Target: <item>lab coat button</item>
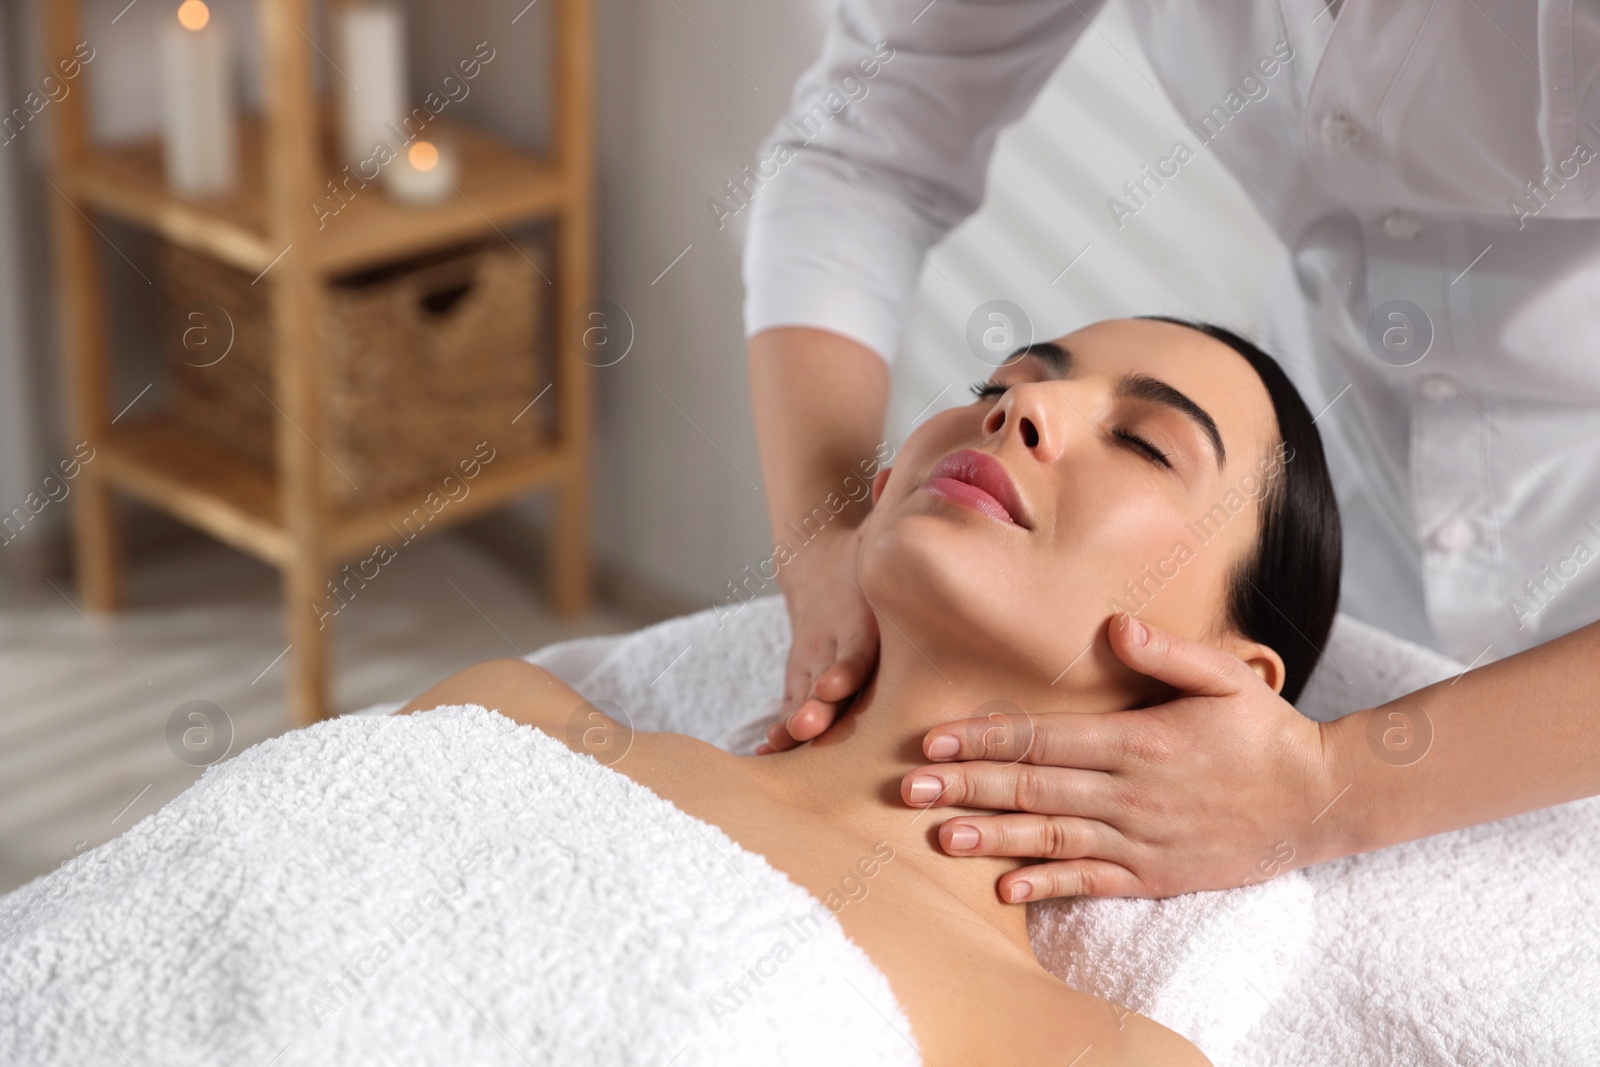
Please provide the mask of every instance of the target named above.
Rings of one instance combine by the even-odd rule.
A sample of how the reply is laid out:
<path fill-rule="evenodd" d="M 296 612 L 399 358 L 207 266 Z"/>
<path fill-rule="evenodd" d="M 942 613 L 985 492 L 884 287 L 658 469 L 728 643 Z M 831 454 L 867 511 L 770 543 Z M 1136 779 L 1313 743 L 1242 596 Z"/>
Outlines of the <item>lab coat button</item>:
<path fill-rule="evenodd" d="M 1422 223 L 1416 216 L 1408 212 L 1398 210 L 1389 213 L 1382 219 L 1382 228 L 1390 238 L 1400 241 L 1409 241 L 1415 238 L 1422 229 Z"/>
<path fill-rule="evenodd" d="M 1321 125 L 1321 139 L 1328 148 L 1338 151 L 1345 151 L 1354 146 L 1359 137 L 1359 128 L 1344 110 L 1340 108 L 1328 113 L 1324 118 Z"/>
<path fill-rule="evenodd" d="M 1443 552 L 1459 552 L 1472 544 L 1475 538 L 1472 527 L 1464 518 L 1456 517 L 1439 527 L 1434 533 L 1431 539 L 1434 547 Z"/>
<path fill-rule="evenodd" d="M 1450 377 L 1440 374 L 1434 374 L 1424 377 L 1421 383 L 1421 390 L 1424 397 L 1430 400 L 1440 401 L 1449 399 L 1457 395 L 1458 391 L 1456 384 Z"/>

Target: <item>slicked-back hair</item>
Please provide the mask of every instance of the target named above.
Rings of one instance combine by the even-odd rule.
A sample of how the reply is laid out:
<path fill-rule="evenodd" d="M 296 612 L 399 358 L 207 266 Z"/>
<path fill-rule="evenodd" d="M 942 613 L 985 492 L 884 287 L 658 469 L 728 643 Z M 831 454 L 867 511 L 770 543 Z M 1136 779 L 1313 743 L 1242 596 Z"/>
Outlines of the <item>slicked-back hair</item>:
<path fill-rule="evenodd" d="M 1227 620 L 1236 632 L 1275 650 L 1285 663 L 1285 680 L 1280 694 L 1291 703 L 1297 700 L 1320 657 L 1338 608 L 1342 559 L 1342 530 L 1338 506 L 1319 433 L 1301 396 L 1279 364 L 1257 345 L 1228 329 L 1213 324 L 1160 315 L 1138 316 L 1191 328 L 1229 346 L 1250 364 L 1267 390 L 1275 414 L 1283 459 L 1259 505 L 1259 526 L 1256 545 L 1229 577 Z"/>

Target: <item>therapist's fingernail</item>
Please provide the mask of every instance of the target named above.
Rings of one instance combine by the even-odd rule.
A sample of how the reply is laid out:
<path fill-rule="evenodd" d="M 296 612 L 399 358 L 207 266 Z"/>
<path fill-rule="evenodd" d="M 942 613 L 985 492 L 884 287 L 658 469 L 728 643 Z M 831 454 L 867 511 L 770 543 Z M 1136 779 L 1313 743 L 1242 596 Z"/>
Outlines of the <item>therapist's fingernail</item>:
<path fill-rule="evenodd" d="M 1147 644 L 1149 633 L 1147 628 L 1141 621 L 1129 616 L 1127 622 L 1130 640 L 1134 645 L 1141 646 Z"/>
<path fill-rule="evenodd" d="M 943 789 L 942 781 L 934 776 L 920 775 L 912 779 L 909 789 L 909 799 L 912 804 L 927 804 L 937 799 Z"/>
<path fill-rule="evenodd" d="M 944 735 L 936 738 L 929 742 L 926 749 L 928 757 L 934 759 L 941 759 L 953 757 L 959 750 L 959 741 L 952 736 Z"/>
<path fill-rule="evenodd" d="M 1024 880 L 1019 880 L 1012 883 L 1009 888 L 1009 902 L 1016 903 L 1024 901 L 1031 895 L 1032 887 L 1030 883 Z"/>
<path fill-rule="evenodd" d="M 949 837 L 949 844 L 951 849 L 964 851 L 974 848 L 979 843 L 980 835 L 976 829 L 969 825 L 962 824 L 954 827 L 951 831 Z"/>

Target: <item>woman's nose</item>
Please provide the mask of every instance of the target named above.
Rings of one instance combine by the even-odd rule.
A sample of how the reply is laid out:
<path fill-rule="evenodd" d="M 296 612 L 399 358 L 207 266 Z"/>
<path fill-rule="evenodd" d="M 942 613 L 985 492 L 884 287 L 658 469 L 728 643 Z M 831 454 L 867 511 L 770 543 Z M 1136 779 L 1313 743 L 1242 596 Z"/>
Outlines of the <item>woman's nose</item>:
<path fill-rule="evenodd" d="M 1065 396 L 1052 394 L 1050 390 L 1059 390 L 1060 382 L 1048 381 L 1022 384 L 1011 387 L 986 415 L 982 428 L 987 436 L 1013 437 L 1039 461 L 1048 463 L 1055 459 L 1063 444 L 1060 408 L 1071 402 Z"/>

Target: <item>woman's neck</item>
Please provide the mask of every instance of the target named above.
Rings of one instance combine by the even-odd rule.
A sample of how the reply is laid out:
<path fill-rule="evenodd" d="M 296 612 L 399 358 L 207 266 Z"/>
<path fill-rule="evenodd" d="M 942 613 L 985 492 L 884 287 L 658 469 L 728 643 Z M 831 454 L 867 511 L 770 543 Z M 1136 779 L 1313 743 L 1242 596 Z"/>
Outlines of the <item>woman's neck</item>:
<path fill-rule="evenodd" d="M 929 763 L 921 748 L 927 729 L 952 720 L 984 716 L 997 707 L 1031 711 L 1098 711 L 1091 700 L 1072 697 L 1066 690 L 986 672 L 966 661 L 939 669 L 901 635 L 883 636 L 878 668 L 848 711 L 814 741 L 782 753 L 753 757 L 754 766 L 773 781 L 789 802 L 852 825 L 875 840 L 885 840 L 896 849 L 896 862 L 903 858 L 964 903 L 1007 941 L 1029 951 L 1025 907 L 1000 902 L 995 881 L 1024 862 L 1012 857 L 952 857 L 944 851 L 936 836 L 940 824 L 959 814 L 992 814 L 990 810 L 947 806 L 934 809 L 911 808 L 901 798 L 901 780 L 907 772 Z"/>

